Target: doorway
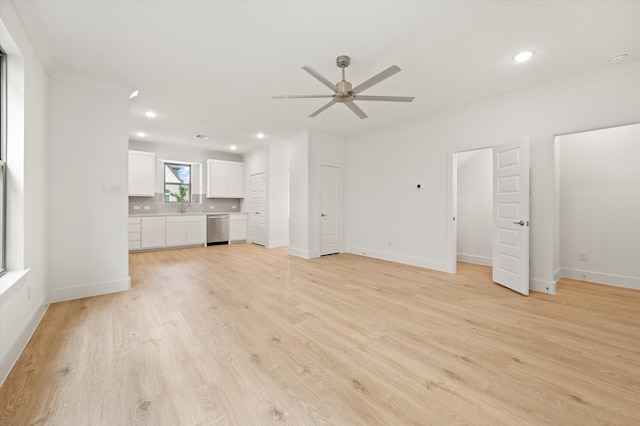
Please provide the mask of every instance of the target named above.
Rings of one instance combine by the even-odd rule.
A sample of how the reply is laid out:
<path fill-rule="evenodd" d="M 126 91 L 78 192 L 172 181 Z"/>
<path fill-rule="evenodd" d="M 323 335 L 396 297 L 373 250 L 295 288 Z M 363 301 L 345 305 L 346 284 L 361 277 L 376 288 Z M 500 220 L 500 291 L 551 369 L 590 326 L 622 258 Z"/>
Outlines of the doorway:
<path fill-rule="evenodd" d="M 640 223 L 637 219 L 640 214 L 640 124 L 555 136 L 556 164 L 556 189 L 554 271 L 556 280 L 562 277 L 630 288 L 640 289 Z"/>
<path fill-rule="evenodd" d="M 449 229 L 449 262 L 450 272 L 455 274 L 457 270 L 456 263 L 459 259 L 484 264 L 490 263 L 493 281 L 524 295 L 529 295 L 529 139 L 527 135 L 515 140 L 497 145 L 487 150 L 491 152 L 491 163 L 485 150 L 475 150 L 450 152 L 450 178 L 449 207 L 452 219 Z M 458 254 L 458 241 L 464 242 L 469 247 L 481 248 L 483 255 Z M 490 228 L 491 242 L 491 257 L 488 256 L 488 248 L 486 234 Z M 463 232 L 458 239 L 458 227 L 473 230 L 473 234 Z M 487 200 L 489 179 L 491 179 L 491 208 Z M 465 173 L 467 164 L 469 168 L 473 173 Z M 485 218 L 481 225 L 476 221 Z M 462 213 L 462 224 L 460 224 L 460 213 Z M 478 192 L 478 184 L 483 188 Z"/>

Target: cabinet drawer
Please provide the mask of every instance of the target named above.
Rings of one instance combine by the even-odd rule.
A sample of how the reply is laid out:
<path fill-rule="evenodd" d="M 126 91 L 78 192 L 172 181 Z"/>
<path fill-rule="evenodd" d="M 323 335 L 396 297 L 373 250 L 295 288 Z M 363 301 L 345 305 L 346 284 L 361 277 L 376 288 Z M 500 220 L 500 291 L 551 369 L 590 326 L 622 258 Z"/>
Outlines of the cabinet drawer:
<path fill-rule="evenodd" d="M 128 245 L 129 250 L 141 249 L 141 246 L 139 238 L 138 240 L 129 240 Z"/>
<path fill-rule="evenodd" d="M 140 232 L 129 232 L 128 235 L 128 239 L 129 241 L 133 241 L 135 240 L 140 241 L 141 238 L 139 237 L 141 236 Z"/>
<path fill-rule="evenodd" d="M 129 223 L 131 224 L 128 224 L 128 232 L 135 232 L 139 233 L 141 228 L 141 227 L 140 223 L 133 224 Z"/>

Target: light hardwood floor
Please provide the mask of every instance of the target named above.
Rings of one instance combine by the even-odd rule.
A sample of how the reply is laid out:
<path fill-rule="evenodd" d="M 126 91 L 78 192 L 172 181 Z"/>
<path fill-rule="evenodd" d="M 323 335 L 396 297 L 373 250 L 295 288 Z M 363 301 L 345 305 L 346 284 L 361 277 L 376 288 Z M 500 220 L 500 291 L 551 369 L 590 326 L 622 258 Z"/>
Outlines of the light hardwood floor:
<path fill-rule="evenodd" d="M 133 290 L 122 293 L 52 304 L 19 361 L 0 390 L 0 425 L 266 425 L 273 424 L 394 425 L 417 424 L 529 425 L 640 424 L 640 291 L 566 280 L 559 284 L 557 296 L 535 293 L 527 298 L 490 282 L 490 268 L 460 263 L 458 276 L 347 254 L 305 260 L 288 256 L 285 249 L 266 249 L 248 244 L 130 254 L 130 266 Z"/>

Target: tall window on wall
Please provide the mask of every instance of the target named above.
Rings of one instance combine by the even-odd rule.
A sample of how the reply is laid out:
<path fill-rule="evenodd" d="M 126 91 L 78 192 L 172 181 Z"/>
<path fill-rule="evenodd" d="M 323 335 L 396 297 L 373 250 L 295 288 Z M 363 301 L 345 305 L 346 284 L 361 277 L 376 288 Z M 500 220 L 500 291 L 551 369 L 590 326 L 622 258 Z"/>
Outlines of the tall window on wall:
<path fill-rule="evenodd" d="M 164 202 L 191 202 L 191 165 L 187 164 L 165 163 L 164 166 Z"/>
<path fill-rule="evenodd" d="M 4 274 L 6 270 L 6 176 L 7 172 L 6 161 L 6 108 L 7 104 L 6 99 L 6 56 L 0 45 L 0 275 Z"/>

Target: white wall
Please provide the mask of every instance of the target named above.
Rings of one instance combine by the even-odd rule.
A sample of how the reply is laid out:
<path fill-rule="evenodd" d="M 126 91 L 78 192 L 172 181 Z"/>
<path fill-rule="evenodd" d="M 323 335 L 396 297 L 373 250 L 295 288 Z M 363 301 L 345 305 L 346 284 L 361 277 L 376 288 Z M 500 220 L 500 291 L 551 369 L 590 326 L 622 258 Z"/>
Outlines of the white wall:
<path fill-rule="evenodd" d="M 531 143 L 530 286 L 533 290 L 555 292 L 554 269 L 554 135 L 637 122 L 640 114 L 640 64 L 631 62 L 623 66 L 568 79 L 563 81 L 393 128 L 351 138 L 347 150 L 347 241 L 348 251 L 449 272 L 455 259 L 449 239 L 453 237 L 452 213 L 452 152 L 492 146 L 529 134 Z M 416 183 L 422 183 L 423 189 L 418 192 L 415 188 Z"/>
<path fill-rule="evenodd" d="M 269 146 L 268 200 L 268 218 L 269 238 L 267 246 L 268 248 L 288 246 L 289 242 L 289 143 L 284 143 L 276 144 Z"/>
<path fill-rule="evenodd" d="M 309 241 L 309 136 L 305 133 L 294 136 L 288 141 L 289 149 L 289 175 L 290 207 L 289 232 L 289 253 L 296 256 L 310 259 Z"/>
<path fill-rule="evenodd" d="M 49 87 L 48 192 L 49 196 L 48 231 L 50 296 L 52 301 L 64 300 L 114 292 L 130 288 L 128 269 L 127 221 L 128 209 L 127 182 L 128 166 L 128 97 L 126 93 L 51 77 Z"/>
<path fill-rule="evenodd" d="M 640 289 L 640 124 L 561 136 L 556 139 L 560 149 L 560 168 L 559 172 L 560 188 L 559 230 L 560 234 L 560 276 L 619 285 Z M 586 252 L 586 261 L 579 260 L 578 252 Z"/>
<path fill-rule="evenodd" d="M 11 2 L 0 1 L 0 44 L 8 55 L 8 70 L 10 74 L 8 132 L 8 163 L 10 167 L 7 199 L 8 263 L 9 273 L 0 279 L 2 291 L 0 295 L 0 384 L 4 380 L 38 324 L 48 305 L 46 261 L 46 241 L 47 195 L 45 184 L 47 173 L 47 146 L 46 142 L 47 124 L 47 91 L 48 77 Z"/>
<path fill-rule="evenodd" d="M 493 153 L 491 149 L 483 149 L 463 152 L 457 154 L 457 211 L 456 217 L 457 235 L 457 260 L 466 262 L 492 266 L 492 226 L 493 196 L 492 192 L 493 180 L 492 175 Z"/>

